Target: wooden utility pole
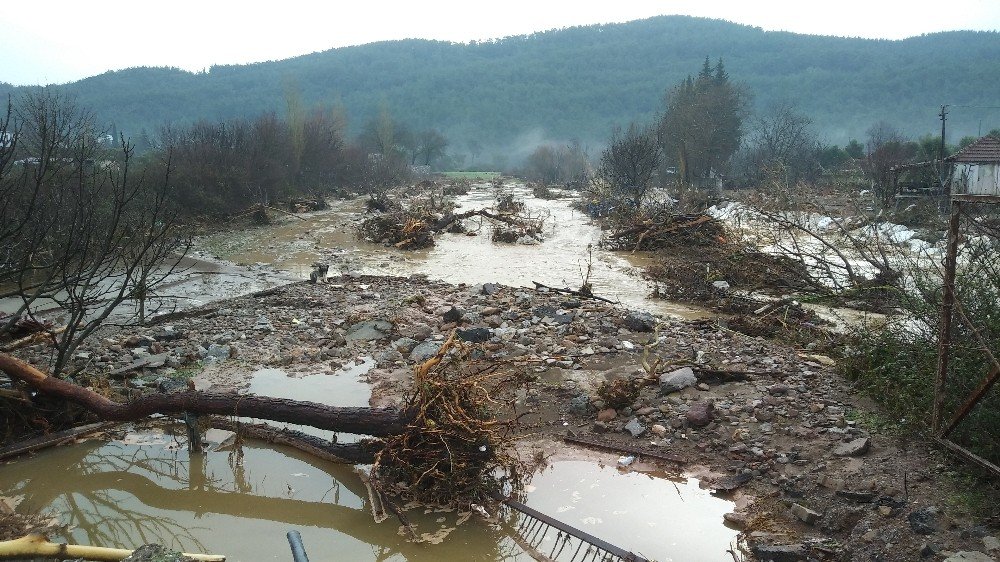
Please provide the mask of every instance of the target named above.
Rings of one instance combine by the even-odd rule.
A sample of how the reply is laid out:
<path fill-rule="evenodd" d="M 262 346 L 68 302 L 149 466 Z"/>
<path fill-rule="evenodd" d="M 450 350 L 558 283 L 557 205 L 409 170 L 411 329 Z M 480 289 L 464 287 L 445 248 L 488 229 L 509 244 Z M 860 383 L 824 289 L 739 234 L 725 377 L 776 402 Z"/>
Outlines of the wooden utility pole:
<path fill-rule="evenodd" d="M 946 125 L 947 109 L 948 105 L 941 105 L 941 109 L 939 115 L 941 122 L 941 131 L 939 151 L 939 158 L 942 162 L 945 157 L 945 139 Z"/>

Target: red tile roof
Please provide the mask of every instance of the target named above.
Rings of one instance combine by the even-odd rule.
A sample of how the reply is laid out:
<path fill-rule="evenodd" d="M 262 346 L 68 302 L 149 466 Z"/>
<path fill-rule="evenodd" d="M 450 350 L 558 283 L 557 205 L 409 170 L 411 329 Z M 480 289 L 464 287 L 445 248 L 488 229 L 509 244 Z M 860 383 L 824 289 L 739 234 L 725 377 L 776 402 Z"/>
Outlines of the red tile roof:
<path fill-rule="evenodd" d="M 1000 163 L 1000 137 L 989 135 L 981 138 L 966 147 L 953 155 L 947 158 L 948 161 L 967 163 Z"/>

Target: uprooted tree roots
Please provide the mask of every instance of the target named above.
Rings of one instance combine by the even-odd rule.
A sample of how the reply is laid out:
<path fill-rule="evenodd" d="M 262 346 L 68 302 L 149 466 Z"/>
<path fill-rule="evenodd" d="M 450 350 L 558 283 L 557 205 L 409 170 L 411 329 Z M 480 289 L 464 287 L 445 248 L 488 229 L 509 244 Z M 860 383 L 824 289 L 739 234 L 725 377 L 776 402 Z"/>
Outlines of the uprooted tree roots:
<path fill-rule="evenodd" d="M 384 446 L 377 455 L 371 472 L 372 478 L 386 494 L 421 503 L 467 507 L 473 503 L 488 503 L 499 494 L 506 494 L 521 489 L 528 472 L 525 464 L 512 453 L 516 421 L 507 398 L 521 380 L 517 375 L 504 371 L 497 363 L 484 363 L 470 359 L 471 349 L 455 340 L 454 333 L 435 356 L 415 369 L 413 394 L 409 397 L 408 404 L 417 414 L 402 433 L 386 438 Z"/>

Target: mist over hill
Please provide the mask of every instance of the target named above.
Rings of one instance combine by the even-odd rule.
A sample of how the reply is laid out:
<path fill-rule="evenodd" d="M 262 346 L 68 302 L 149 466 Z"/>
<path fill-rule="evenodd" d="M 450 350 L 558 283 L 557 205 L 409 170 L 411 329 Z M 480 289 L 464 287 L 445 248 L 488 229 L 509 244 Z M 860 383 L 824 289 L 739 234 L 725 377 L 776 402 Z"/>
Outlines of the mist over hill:
<path fill-rule="evenodd" d="M 423 40 L 390 41 L 330 50 L 285 60 L 234 66 L 216 66 L 202 74 L 167 68 L 137 68 L 107 73 L 60 86 L 116 130 L 135 137 L 154 133 L 164 125 L 286 111 L 288 92 L 294 92 L 304 106 L 341 107 L 354 134 L 383 107 L 414 129 L 438 128 L 450 138 L 449 152 L 463 153 L 471 143 L 516 159 L 543 140 L 567 141 L 574 138 L 592 146 L 600 145 L 614 126 L 652 118 L 662 109 L 664 92 L 686 76 L 697 72 L 707 55 L 713 62 L 721 56 L 732 80 L 745 84 L 753 95 L 755 110 L 789 101 L 810 118 L 823 141 L 841 144 L 852 138 L 863 139 L 871 124 L 882 120 L 913 136 L 939 131 L 938 107 L 950 103 L 949 142 L 1000 126 L 1000 34 L 993 32 L 947 32 L 891 41 L 766 32 L 758 28 L 716 20 L 679 16 L 666 16 L 620 24 L 584 26 L 468 44 Z M 0 93 L 29 89 L 0 84 Z"/>

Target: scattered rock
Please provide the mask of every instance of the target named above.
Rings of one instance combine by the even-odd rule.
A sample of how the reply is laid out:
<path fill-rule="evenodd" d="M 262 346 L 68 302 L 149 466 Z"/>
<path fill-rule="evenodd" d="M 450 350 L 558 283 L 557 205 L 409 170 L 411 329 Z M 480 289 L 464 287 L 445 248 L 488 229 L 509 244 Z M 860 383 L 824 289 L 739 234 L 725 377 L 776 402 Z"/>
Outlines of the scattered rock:
<path fill-rule="evenodd" d="M 911 528 L 915 533 L 927 535 L 932 534 L 938 530 L 938 520 L 937 522 L 938 509 L 933 506 L 918 509 L 911 512 L 907 517 L 909 523 Z"/>
<path fill-rule="evenodd" d="M 926 542 L 921 545 L 920 550 L 920 556 L 924 558 L 938 554 L 940 551 L 940 547 L 934 543 Z"/>
<path fill-rule="evenodd" d="M 481 327 L 476 328 L 462 329 L 455 330 L 457 335 L 461 340 L 472 343 L 480 343 L 488 341 L 491 337 L 491 333 L 489 328 Z"/>
<path fill-rule="evenodd" d="M 862 437 L 843 444 L 836 447 L 833 452 L 834 456 L 847 457 L 855 457 L 864 455 L 869 451 L 870 445 L 870 439 L 866 437 Z"/>
<path fill-rule="evenodd" d="M 368 341 L 384 339 L 390 334 L 393 328 L 393 324 L 384 320 L 370 320 L 354 324 L 348 328 L 345 338 L 348 341 Z"/>
<path fill-rule="evenodd" d="M 481 293 L 485 295 L 493 295 L 497 294 L 500 290 L 500 286 L 495 283 L 487 283 L 483 284 Z"/>
<path fill-rule="evenodd" d="M 813 525 L 820 519 L 821 514 L 815 511 L 805 507 L 797 503 L 793 503 L 790 509 L 791 512 L 795 517 L 809 525 Z"/>
<path fill-rule="evenodd" d="M 742 514 L 734 512 L 729 512 L 723 515 L 724 521 L 738 530 L 744 530 L 748 526 L 749 522 L 746 516 Z"/>
<path fill-rule="evenodd" d="M 441 348 L 444 342 L 432 341 L 424 341 L 414 347 L 409 356 L 409 360 L 416 362 L 422 362 L 434 356 Z"/>
<path fill-rule="evenodd" d="M 257 318 L 256 322 L 253 327 L 254 330 L 269 332 L 274 331 L 274 327 L 267 317 L 262 315 Z"/>
<path fill-rule="evenodd" d="M 682 390 L 696 384 L 697 380 L 693 370 L 689 367 L 684 367 L 661 375 L 659 379 L 660 385 L 660 395 L 665 395 Z"/>
<path fill-rule="evenodd" d="M 1000 539 L 994 536 L 987 536 L 982 538 L 984 545 L 985 549 L 989 552 L 1000 550 Z"/>
<path fill-rule="evenodd" d="M 689 424 L 694 427 L 702 427 L 706 426 L 712 422 L 714 417 L 714 402 L 710 400 L 705 401 L 698 401 L 691 404 L 689 409 L 686 413 L 685 416 Z"/>
<path fill-rule="evenodd" d="M 660 424 L 653 424 L 650 429 L 651 432 L 658 437 L 664 437 L 667 433 L 666 427 Z"/>
<path fill-rule="evenodd" d="M 589 414 L 592 407 L 589 396 L 585 394 L 581 394 L 570 400 L 568 407 L 568 411 L 572 414 L 580 416 L 585 416 Z"/>
<path fill-rule="evenodd" d="M 796 545 L 754 545 L 751 550 L 760 562 L 799 562 L 807 559 L 807 553 L 805 549 L 800 543 Z"/>
<path fill-rule="evenodd" d="M 169 550 L 161 545 L 150 544 L 142 546 L 137 549 L 130 555 L 122 560 L 122 562 L 194 562 L 194 559 L 184 556 L 180 553 Z"/>
<path fill-rule="evenodd" d="M 712 281 L 712 286 L 717 290 L 722 291 L 726 291 L 730 288 L 730 284 L 724 280 L 718 280 L 713 282 Z"/>
<path fill-rule="evenodd" d="M 981 552 L 975 551 L 960 551 L 944 560 L 944 562 L 996 562 L 995 559 Z"/>
<path fill-rule="evenodd" d="M 442 314 L 442 318 L 445 323 L 456 323 L 460 321 L 464 315 L 463 311 L 456 307 L 452 306 L 446 311 Z"/>
<path fill-rule="evenodd" d="M 656 320 L 651 314 L 643 312 L 629 312 L 624 319 L 624 326 L 634 332 L 653 332 L 656 326 Z"/>
<path fill-rule="evenodd" d="M 611 421 L 617 417 L 617 411 L 611 408 L 607 408 L 599 411 L 597 415 L 598 421 L 605 422 Z"/>
<path fill-rule="evenodd" d="M 647 428 L 639 422 L 637 418 L 633 418 L 625 425 L 624 429 L 630 433 L 634 437 L 638 437 L 644 434 L 647 430 Z"/>
<path fill-rule="evenodd" d="M 745 485 L 752 480 L 754 474 L 747 472 L 720 478 L 715 480 L 711 483 L 711 487 L 714 491 L 724 493 L 730 493 Z"/>
<path fill-rule="evenodd" d="M 401 353 L 407 354 L 411 353 L 414 348 L 418 343 L 417 341 L 411 338 L 403 337 L 392 342 L 389 346 Z"/>

